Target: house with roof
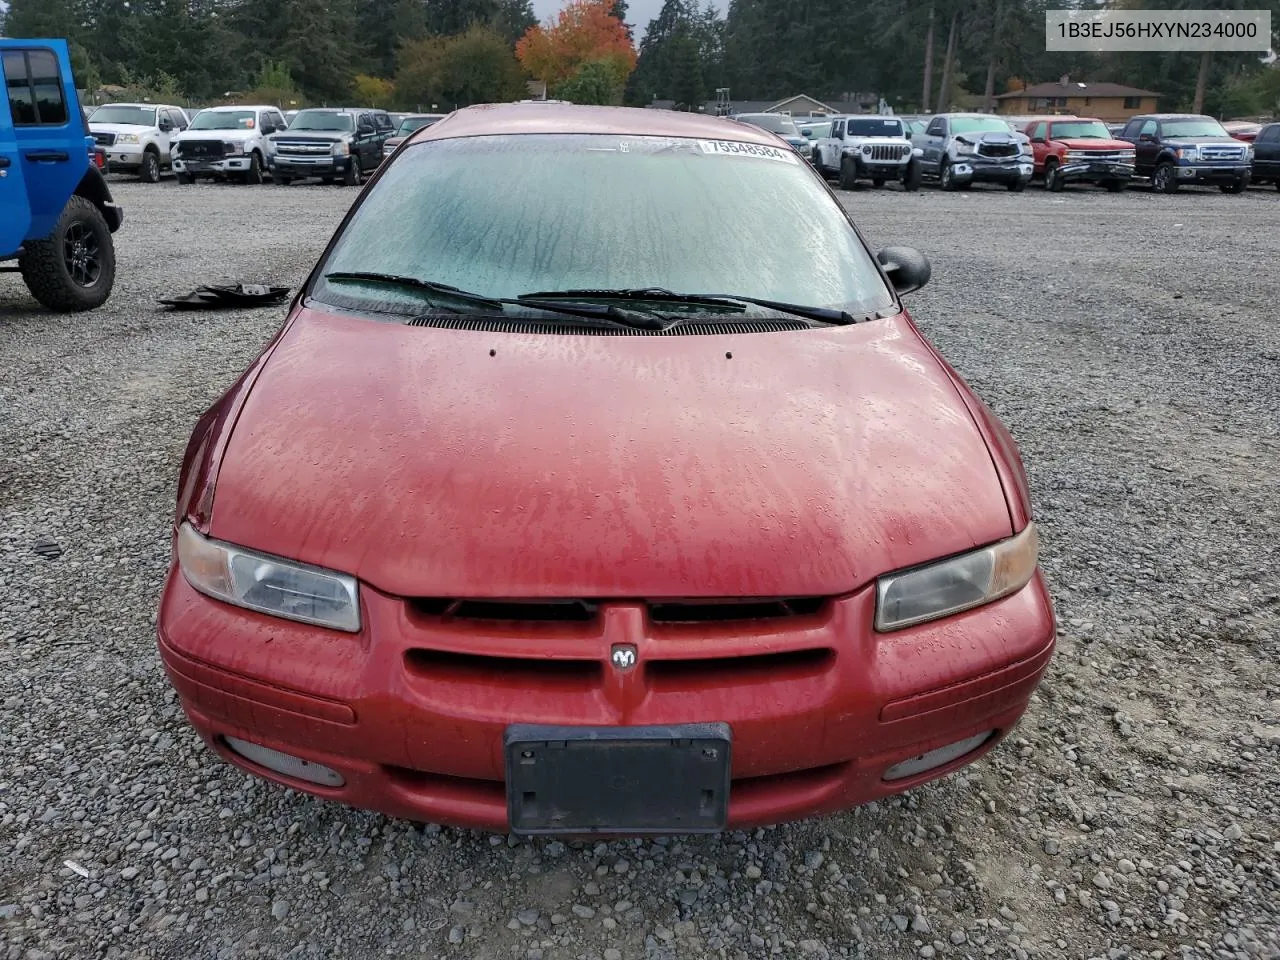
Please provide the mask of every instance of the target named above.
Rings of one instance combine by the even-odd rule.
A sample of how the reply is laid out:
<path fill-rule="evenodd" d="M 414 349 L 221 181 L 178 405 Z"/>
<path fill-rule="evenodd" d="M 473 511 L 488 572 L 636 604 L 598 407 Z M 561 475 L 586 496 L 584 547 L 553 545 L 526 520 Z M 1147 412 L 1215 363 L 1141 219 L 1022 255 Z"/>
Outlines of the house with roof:
<path fill-rule="evenodd" d="M 1035 84 L 996 96 L 996 113 L 1011 115 L 1034 115 L 1059 114 L 1095 117 L 1106 122 L 1123 122 L 1133 116 L 1157 111 L 1158 98 L 1162 95 L 1157 92 L 1110 82 L 1077 82 L 1064 75 L 1059 81 Z"/>

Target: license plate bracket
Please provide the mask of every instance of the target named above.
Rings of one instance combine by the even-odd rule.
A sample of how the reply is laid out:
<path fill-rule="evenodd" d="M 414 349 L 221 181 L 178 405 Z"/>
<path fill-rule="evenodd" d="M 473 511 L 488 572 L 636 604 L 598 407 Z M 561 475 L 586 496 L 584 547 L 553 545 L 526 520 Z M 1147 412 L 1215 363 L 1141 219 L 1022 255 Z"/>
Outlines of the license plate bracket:
<path fill-rule="evenodd" d="M 731 732 L 727 723 L 701 724 L 621 727 L 554 726 L 519 724 L 508 726 L 504 738 L 508 809 L 511 831 L 517 834 L 588 834 L 643 835 L 714 833 L 726 828 L 730 780 Z"/>

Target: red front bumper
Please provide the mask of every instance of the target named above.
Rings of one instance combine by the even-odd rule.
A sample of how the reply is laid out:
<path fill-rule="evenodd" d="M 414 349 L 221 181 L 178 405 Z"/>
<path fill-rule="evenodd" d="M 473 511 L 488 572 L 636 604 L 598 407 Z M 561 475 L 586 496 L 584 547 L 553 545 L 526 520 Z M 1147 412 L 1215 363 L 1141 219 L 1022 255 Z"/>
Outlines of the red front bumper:
<path fill-rule="evenodd" d="M 502 737 L 507 724 L 633 725 L 727 721 L 734 735 L 729 827 L 741 828 L 832 812 L 905 790 L 970 762 L 1000 740 L 1020 718 L 1053 653 L 1055 626 L 1049 598 L 1039 573 L 1023 591 L 983 608 L 888 635 L 873 632 L 874 588 L 831 601 L 817 614 L 766 620 L 688 624 L 653 623 L 643 603 L 606 603 L 595 620 L 584 624 L 447 620 L 421 613 L 408 603 L 362 586 L 363 632 L 352 636 L 237 609 L 196 593 L 172 567 L 164 591 L 158 625 L 160 656 L 194 727 L 223 758 L 255 773 L 321 796 L 402 818 L 501 831 L 508 830 Z M 245 739 L 333 768 L 346 780 L 336 789 L 274 775 L 228 749 L 222 737 Z M 913 777 L 886 782 L 882 774 L 894 764 L 991 729 L 996 735 L 966 756 Z M 621 672 L 609 664 L 610 650 L 619 643 L 636 647 L 638 666 Z"/>

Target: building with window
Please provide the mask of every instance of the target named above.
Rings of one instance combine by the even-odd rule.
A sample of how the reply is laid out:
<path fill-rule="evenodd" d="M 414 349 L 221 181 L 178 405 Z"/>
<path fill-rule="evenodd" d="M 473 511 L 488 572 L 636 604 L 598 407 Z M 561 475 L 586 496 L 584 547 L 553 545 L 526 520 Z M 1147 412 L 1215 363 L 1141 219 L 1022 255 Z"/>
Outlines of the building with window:
<path fill-rule="evenodd" d="M 996 96 L 996 112 L 1000 114 L 1019 115 L 1061 114 L 1094 117 L 1109 122 L 1122 122 L 1135 115 L 1157 112 L 1160 93 L 1109 82 L 1088 83 L 1071 81 L 1067 76 L 1058 81 L 1037 84 Z"/>

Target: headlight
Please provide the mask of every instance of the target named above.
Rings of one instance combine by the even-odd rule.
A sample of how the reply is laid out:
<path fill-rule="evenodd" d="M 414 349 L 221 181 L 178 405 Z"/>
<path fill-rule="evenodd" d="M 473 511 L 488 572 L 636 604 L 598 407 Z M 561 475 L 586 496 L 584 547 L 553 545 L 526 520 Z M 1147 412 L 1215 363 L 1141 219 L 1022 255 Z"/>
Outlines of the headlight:
<path fill-rule="evenodd" d="M 332 150 L 333 156 L 345 156 L 350 154 L 350 144 L 346 141 L 342 141 L 334 144 Z"/>
<path fill-rule="evenodd" d="M 358 632 L 360 628 L 359 600 L 356 581 L 353 577 L 258 553 L 204 537 L 185 522 L 178 530 L 177 547 L 179 565 L 186 580 L 199 592 L 228 603 L 276 616 L 350 632 Z"/>
<path fill-rule="evenodd" d="M 1198 158 L 1198 149 L 1196 146 L 1182 147 L 1176 151 L 1178 157 L 1182 159 L 1195 160 Z"/>
<path fill-rule="evenodd" d="M 1121 161 L 1133 162 L 1136 158 L 1136 150 L 1123 150 L 1119 152 L 1119 157 Z"/>
<path fill-rule="evenodd" d="M 138 134 L 124 133 L 117 135 L 115 143 L 120 144 L 136 144 L 140 142 L 140 138 Z"/>
<path fill-rule="evenodd" d="M 1066 162 L 1081 162 L 1089 159 L 1089 154 L 1085 152 L 1073 151 L 1068 151 L 1065 155 Z"/>
<path fill-rule="evenodd" d="M 957 155 L 970 155 L 974 153 L 974 146 L 968 143 L 957 141 L 955 144 Z"/>
<path fill-rule="evenodd" d="M 1253 145 L 1249 145 L 1246 147 L 1245 156 L 1246 160 L 1251 162 L 1254 158 L 1254 149 Z"/>
<path fill-rule="evenodd" d="M 877 581 L 876 631 L 887 632 L 942 617 L 985 604 L 1014 593 L 1027 584 L 1034 574 L 1038 555 L 1038 535 L 1034 524 L 1030 522 L 1023 531 L 1013 537 L 990 546 L 939 562 L 882 577 Z"/>
<path fill-rule="evenodd" d="M 224 155 L 241 155 L 244 151 L 244 145 L 242 142 L 228 141 L 223 141 Z"/>

